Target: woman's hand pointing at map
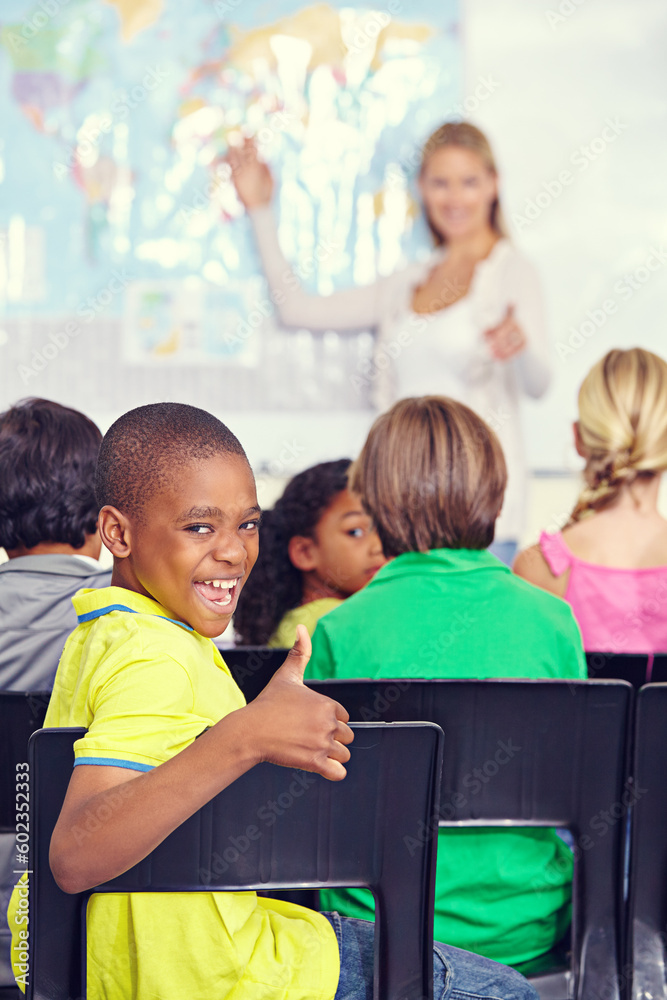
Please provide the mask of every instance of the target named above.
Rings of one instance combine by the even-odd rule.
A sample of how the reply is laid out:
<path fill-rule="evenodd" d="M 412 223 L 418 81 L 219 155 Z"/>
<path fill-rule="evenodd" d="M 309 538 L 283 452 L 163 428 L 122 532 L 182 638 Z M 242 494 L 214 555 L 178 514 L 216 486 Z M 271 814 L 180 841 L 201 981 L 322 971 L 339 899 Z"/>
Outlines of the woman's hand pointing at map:
<path fill-rule="evenodd" d="M 253 139 L 245 138 L 242 147 L 231 147 L 225 159 L 231 169 L 231 179 L 241 202 L 247 210 L 270 203 L 273 191 L 273 179 L 268 165 L 258 158 L 256 145 Z"/>

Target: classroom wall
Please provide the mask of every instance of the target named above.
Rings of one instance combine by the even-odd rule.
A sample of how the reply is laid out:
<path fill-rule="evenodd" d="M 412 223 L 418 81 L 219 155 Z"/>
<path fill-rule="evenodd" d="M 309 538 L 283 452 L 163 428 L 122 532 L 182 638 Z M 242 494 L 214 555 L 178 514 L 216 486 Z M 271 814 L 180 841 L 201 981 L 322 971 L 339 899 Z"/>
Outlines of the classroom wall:
<path fill-rule="evenodd" d="M 488 133 L 498 154 L 503 178 L 504 207 L 517 243 L 538 265 L 545 285 L 554 349 L 554 382 L 546 400 L 525 405 L 530 465 L 535 469 L 570 470 L 581 466 L 571 444 L 570 424 L 575 417 L 576 389 L 589 367 L 611 347 L 643 346 L 667 356 L 667 217 L 665 193 L 665 166 L 667 159 L 667 11 L 663 0 L 529 0 L 464 0 L 465 90 L 473 96 L 479 79 L 493 80 L 493 93 L 474 109 L 474 120 Z"/>
<path fill-rule="evenodd" d="M 420 1 L 411 5 L 381 0 L 376 9 L 386 18 L 451 20 L 450 72 L 443 73 L 443 116 L 461 107 L 489 134 L 498 155 L 506 216 L 516 242 L 533 260 L 543 276 L 554 347 L 554 382 L 547 399 L 525 405 L 530 466 L 537 472 L 572 473 L 581 466 L 569 442 L 577 386 L 588 367 L 610 347 L 640 344 L 667 353 L 667 240 L 663 174 L 667 151 L 666 107 L 667 103 L 667 18 L 662 0 L 501 0 Z M 260 363 L 248 356 L 226 380 L 224 362 L 197 368 L 166 364 L 154 380 L 146 367 L 119 369 L 136 303 L 118 295 L 107 313 L 100 310 L 78 339 L 26 383 L 18 374 L 18 364 L 59 331 L 58 317 L 14 316 L 0 324 L 0 406 L 33 392 L 84 408 L 105 428 L 126 406 L 161 398 L 184 399 L 214 408 L 239 434 L 262 481 L 280 480 L 319 460 L 357 454 L 374 415 L 360 405 L 339 373 L 370 349 L 367 341 L 299 335 L 293 350 L 284 340 L 271 339 L 272 350 Z M 39 291 L 40 239 L 25 232 L 23 272 L 37 295 Z M 28 173 L 40 157 L 17 158 L 12 132 L 1 149 L 0 167 Z M 94 244 L 97 222 L 92 211 L 84 229 L 73 215 L 70 243 L 62 241 L 63 258 L 76 240 Z M 0 60 L 0 80 L 10 89 L 15 82 L 6 44 Z M 114 140 L 113 156 L 122 156 L 123 127 L 134 127 L 129 113 Z M 313 357 L 329 372 L 325 386 L 312 377 Z M 29 0 L 9 0 L 2 12 L 32 10 Z M 328 409 L 323 400 L 338 397 L 336 385 L 345 387 L 338 410 Z M 195 19 L 183 37 L 183 54 L 191 50 Z M 0 223 L 0 262 L 11 241 Z M 238 7 L 238 15 L 254 23 L 253 4 Z M 173 23 L 179 9 L 171 0 L 164 5 Z M 71 178 L 63 178 L 61 187 L 73 199 Z M 173 302 L 187 313 L 188 303 L 176 294 Z M 262 10 L 262 18 L 273 21 L 280 12 Z M 7 200 L 0 214 L 12 215 Z M 226 292 L 214 307 L 224 307 Z M 119 205 L 115 225 L 123 222 Z"/>
<path fill-rule="evenodd" d="M 523 401 L 529 466 L 542 477 L 534 487 L 533 520 L 551 521 L 575 492 L 581 462 L 572 445 L 571 425 L 576 416 L 576 392 L 588 368 L 611 347 L 642 346 L 667 356 L 667 213 L 665 209 L 665 168 L 667 152 L 667 17 L 664 0 L 643 0 L 633 5 L 615 0 L 462 0 L 463 106 L 471 120 L 489 134 L 501 171 L 504 212 L 514 241 L 537 265 L 543 280 L 553 347 L 553 383 L 545 399 Z M 355 454 L 370 421 L 363 414 L 350 413 L 332 427 L 328 418 L 320 415 L 305 424 L 281 413 L 267 430 L 273 451 L 288 456 L 290 442 L 304 451 L 290 467 L 343 453 Z M 239 415 L 239 428 L 251 443 L 259 439 L 260 428 L 253 416 Z M 543 489 L 544 483 L 555 483 L 555 489 Z M 527 537 L 533 537 L 536 529 L 527 527 Z M 298 426 L 298 441 L 289 431 Z"/>

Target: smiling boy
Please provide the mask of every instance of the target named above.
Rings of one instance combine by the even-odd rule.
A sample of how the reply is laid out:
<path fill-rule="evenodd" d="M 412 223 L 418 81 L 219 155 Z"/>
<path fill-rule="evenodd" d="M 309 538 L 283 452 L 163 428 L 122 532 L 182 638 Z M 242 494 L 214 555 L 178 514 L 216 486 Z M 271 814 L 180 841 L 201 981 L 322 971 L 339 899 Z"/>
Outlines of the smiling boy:
<path fill-rule="evenodd" d="M 263 760 L 319 773 L 332 781 L 344 778 L 352 737 L 347 712 L 335 702 L 306 688 L 301 682 L 310 651 L 309 635 L 301 624 L 294 649 L 261 695 L 247 706 L 211 639 L 226 628 L 257 555 L 259 513 L 253 476 L 240 443 L 220 421 L 204 411 L 183 404 L 165 403 L 141 407 L 122 416 L 102 441 L 96 481 L 101 537 L 115 558 L 111 587 L 81 592 L 73 599 L 80 624 L 68 641 L 58 670 L 45 725 L 86 727 L 88 733 L 75 744 L 75 764 L 63 807 L 51 840 L 50 865 L 59 886 L 68 893 L 93 888 L 137 863 L 188 817 L 255 764 Z M 93 894 L 87 909 L 88 997 L 92 1000 L 356 1000 L 373 995 L 373 925 L 325 915 L 250 892 Z M 497 997 L 535 1000 L 535 993 L 517 973 L 475 956 L 438 946 L 434 955 L 435 998 Z"/>
<path fill-rule="evenodd" d="M 96 482 L 101 537 L 115 557 L 111 587 L 80 592 L 73 600 L 80 624 L 68 641 L 57 673 L 46 726 L 86 726 L 87 734 L 75 744 L 75 764 L 63 809 L 51 841 L 51 866 L 60 887 L 71 893 L 90 888 L 135 864 L 203 804 L 260 760 L 316 771 L 333 780 L 344 777 L 352 734 L 341 706 L 308 690 L 301 682 L 309 650 L 308 635 L 302 637 L 266 695 L 247 706 L 210 638 L 221 634 L 231 619 L 240 591 L 257 558 L 259 510 L 253 476 L 240 443 L 222 423 L 204 411 L 178 404 L 157 404 L 130 411 L 113 425 L 101 445 Z M 315 912 L 248 893 L 94 895 L 88 910 L 88 997 L 195 998 L 334 997 L 340 962 L 336 938 L 328 919 Z"/>
<path fill-rule="evenodd" d="M 241 446 L 230 432 L 219 434 L 219 448 L 227 447 L 223 452 L 206 448 L 205 439 L 192 440 L 190 460 L 186 453 L 174 462 L 153 468 L 151 487 L 138 487 L 122 472 L 134 462 L 137 438 L 127 439 L 112 427 L 101 452 L 97 472 L 97 494 L 102 507 L 99 517 L 102 537 L 115 558 L 112 584 L 154 599 L 202 636 L 217 637 L 226 629 L 235 610 L 240 592 L 258 556 L 260 508 L 257 503 L 254 479 Z M 146 434 L 149 422 L 145 415 L 135 433 Z M 211 416 L 213 426 L 219 423 Z"/>

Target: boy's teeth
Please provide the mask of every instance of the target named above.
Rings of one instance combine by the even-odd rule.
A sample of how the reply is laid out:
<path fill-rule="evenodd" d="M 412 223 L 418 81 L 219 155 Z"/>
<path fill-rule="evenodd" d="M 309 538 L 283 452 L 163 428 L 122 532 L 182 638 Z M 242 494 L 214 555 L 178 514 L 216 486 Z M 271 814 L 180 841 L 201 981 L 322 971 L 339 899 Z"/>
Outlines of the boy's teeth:
<path fill-rule="evenodd" d="M 195 582 L 195 587 L 201 596 L 220 607 L 224 607 L 232 603 L 233 591 L 239 582 L 239 578 L 221 579 L 198 581 Z"/>

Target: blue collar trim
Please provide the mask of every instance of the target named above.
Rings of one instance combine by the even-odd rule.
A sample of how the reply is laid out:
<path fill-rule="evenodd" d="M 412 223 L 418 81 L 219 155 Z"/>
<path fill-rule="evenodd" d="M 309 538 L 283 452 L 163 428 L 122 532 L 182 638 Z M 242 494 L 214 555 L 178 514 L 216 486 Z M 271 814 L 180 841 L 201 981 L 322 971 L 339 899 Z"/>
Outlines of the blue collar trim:
<path fill-rule="evenodd" d="M 121 611 L 135 614 L 144 613 L 121 604 L 114 604 L 109 606 L 79 615 L 77 617 L 79 623 L 87 622 L 103 616 L 113 611 Z M 151 616 L 160 618 L 177 625 L 189 631 L 194 632 L 192 627 L 182 622 L 161 615 L 153 614 Z"/>

